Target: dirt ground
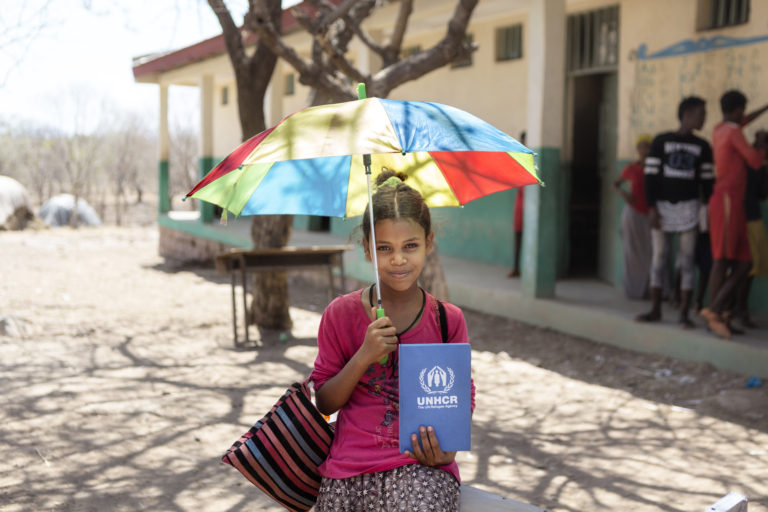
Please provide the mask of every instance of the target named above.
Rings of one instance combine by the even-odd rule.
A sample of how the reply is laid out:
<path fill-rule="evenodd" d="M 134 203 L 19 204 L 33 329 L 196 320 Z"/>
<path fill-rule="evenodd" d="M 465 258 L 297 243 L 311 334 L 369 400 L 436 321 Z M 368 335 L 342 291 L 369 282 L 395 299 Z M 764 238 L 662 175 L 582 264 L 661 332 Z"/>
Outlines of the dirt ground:
<path fill-rule="evenodd" d="M 293 281 L 290 290 L 295 327 L 287 341 L 272 340 L 250 349 L 233 349 L 229 283 L 210 268 L 174 268 L 156 255 L 157 229 L 151 227 L 71 229 L 0 233 L 0 420 L 0 511 L 232 511 L 283 510 L 269 502 L 233 469 L 217 463 L 222 452 L 272 405 L 288 384 L 308 374 L 314 359 L 319 315 L 327 301 L 326 290 L 301 277 Z M 463 483 L 556 511 L 701 511 L 731 490 L 750 497 L 750 511 L 768 511 L 768 386 L 746 389 L 746 377 L 715 370 L 712 366 L 629 352 L 469 310 L 465 311 L 473 346 L 473 372 L 478 391 L 471 451 L 458 454 Z"/>

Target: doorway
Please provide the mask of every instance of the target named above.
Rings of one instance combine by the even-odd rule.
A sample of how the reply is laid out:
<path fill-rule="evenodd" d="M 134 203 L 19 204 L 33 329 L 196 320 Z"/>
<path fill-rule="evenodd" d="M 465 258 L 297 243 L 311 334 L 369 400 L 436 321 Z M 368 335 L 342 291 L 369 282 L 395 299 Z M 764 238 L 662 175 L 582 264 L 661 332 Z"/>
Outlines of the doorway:
<path fill-rule="evenodd" d="M 568 112 L 569 125 L 566 130 L 569 138 L 565 146 L 570 148 L 570 173 L 568 177 L 567 224 L 568 228 L 565 273 L 572 277 L 598 277 L 612 281 L 613 255 L 612 234 L 615 230 L 614 209 L 610 201 L 612 180 L 616 163 L 618 96 L 618 74 L 619 6 L 615 5 L 568 15 L 567 26 Z"/>
<path fill-rule="evenodd" d="M 571 179 L 571 192 L 569 212 L 569 256 L 568 275 L 574 277 L 596 276 L 598 268 L 600 204 L 601 188 L 599 165 L 600 105 L 603 94 L 601 75 L 586 75 L 573 78 L 573 109 Z"/>

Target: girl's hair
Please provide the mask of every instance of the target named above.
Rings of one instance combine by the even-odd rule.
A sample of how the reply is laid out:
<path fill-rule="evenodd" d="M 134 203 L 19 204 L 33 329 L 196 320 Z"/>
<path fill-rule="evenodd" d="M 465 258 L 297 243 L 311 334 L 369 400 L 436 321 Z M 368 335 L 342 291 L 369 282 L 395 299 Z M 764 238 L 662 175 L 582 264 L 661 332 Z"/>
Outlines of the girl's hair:
<path fill-rule="evenodd" d="M 402 173 L 398 173 L 384 167 L 376 180 L 376 190 L 372 197 L 373 215 L 374 224 L 379 221 L 389 219 L 411 219 L 423 227 L 426 235 L 431 234 L 431 218 L 429 209 L 420 193 L 405 183 L 406 175 Z M 371 205 L 367 205 L 364 213 L 361 226 L 365 240 L 370 240 L 370 228 L 369 211 Z M 391 180 L 394 176 L 397 180 Z"/>

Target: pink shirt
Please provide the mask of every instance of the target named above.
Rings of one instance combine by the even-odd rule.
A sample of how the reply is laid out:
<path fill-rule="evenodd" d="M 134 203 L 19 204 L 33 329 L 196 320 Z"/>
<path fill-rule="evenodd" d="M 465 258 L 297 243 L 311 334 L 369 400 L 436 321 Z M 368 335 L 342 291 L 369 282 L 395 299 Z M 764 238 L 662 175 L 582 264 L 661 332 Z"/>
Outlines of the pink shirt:
<path fill-rule="evenodd" d="M 385 365 L 373 364 L 367 370 L 347 402 L 339 412 L 334 440 L 328 458 L 320 467 L 321 475 L 331 478 L 346 478 L 361 474 L 385 471 L 396 467 L 419 462 L 399 452 L 399 401 L 397 367 L 391 364 Z M 370 321 L 361 300 L 361 293 L 368 293 L 366 288 L 336 298 L 323 313 L 318 334 L 318 352 L 312 377 L 317 389 L 340 371 L 362 345 Z M 435 298 L 427 294 L 425 312 L 417 325 L 401 336 L 401 343 L 438 343 L 442 341 Z M 448 342 L 469 342 L 465 320 L 460 308 L 444 302 L 448 327 Z M 455 461 L 441 468 L 460 480 L 458 467 Z M 472 411 L 475 406 L 475 387 L 471 383 Z M 393 352 L 389 357 L 394 358 L 398 352 Z"/>

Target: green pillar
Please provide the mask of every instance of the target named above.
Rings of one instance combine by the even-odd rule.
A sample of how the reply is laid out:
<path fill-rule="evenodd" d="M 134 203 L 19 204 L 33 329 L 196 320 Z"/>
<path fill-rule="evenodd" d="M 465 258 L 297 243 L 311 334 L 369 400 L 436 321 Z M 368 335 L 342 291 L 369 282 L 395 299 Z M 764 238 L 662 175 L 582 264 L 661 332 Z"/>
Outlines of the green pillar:
<path fill-rule="evenodd" d="M 523 242 L 522 259 L 522 291 L 525 296 L 536 298 L 545 298 L 554 297 L 558 262 L 558 204 L 561 173 L 559 148 L 545 147 L 536 149 L 536 163 L 539 174 L 546 186 L 527 186 L 525 193 Z"/>
<path fill-rule="evenodd" d="M 168 160 L 160 160 L 158 164 L 158 213 L 163 214 L 168 213 L 170 210 L 169 164 Z"/>
<path fill-rule="evenodd" d="M 524 212 L 522 284 L 521 290 L 525 298 L 545 298 L 554 297 L 558 262 L 559 191 L 562 178 L 560 149 L 563 141 L 563 122 L 565 83 L 565 39 L 566 17 L 565 0 L 548 0 L 544 2 L 530 2 L 527 32 L 528 63 L 527 120 L 527 141 L 536 152 L 536 163 L 540 178 L 547 186 L 530 186 L 526 188 Z"/>
<path fill-rule="evenodd" d="M 171 210 L 170 197 L 169 170 L 170 144 L 170 140 L 168 126 L 168 85 L 161 84 L 159 90 L 159 118 L 158 141 L 158 214 L 162 215 L 166 214 Z"/>
<path fill-rule="evenodd" d="M 200 216 L 200 220 L 203 222 L 209 223 L 213 221 L 215 216 L 214 213 L 214 208 L 213 204 L 203 201 L 198 201 Z M 214 157 L 199 157 L 199 178 L 201 179 L 207 175 L 212 170 L 216 164 Z"/>

